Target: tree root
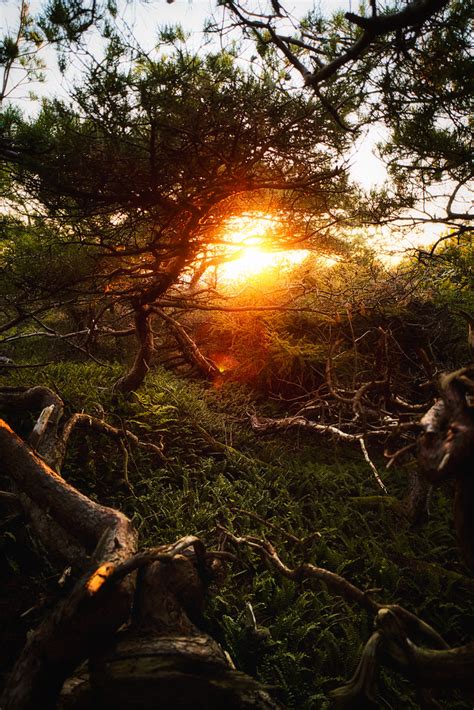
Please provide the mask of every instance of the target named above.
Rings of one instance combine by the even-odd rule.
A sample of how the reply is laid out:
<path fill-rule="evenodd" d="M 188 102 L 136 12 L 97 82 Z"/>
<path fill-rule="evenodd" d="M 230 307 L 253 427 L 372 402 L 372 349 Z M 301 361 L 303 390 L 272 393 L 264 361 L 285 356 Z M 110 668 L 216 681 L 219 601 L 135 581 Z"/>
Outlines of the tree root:
<path fill-rule="evenodd" d="M 417 684 L 425 698 L 425 707 L 435 707 L 435 703 L 426 691 L 432 688 L 446 688 L 474 690 L 474 643 L 451 649 L 436 630 L 414 614 L 399 605 L 378 603 L 373 597 L 374 590 L 362 590 L 337 574 L 306 562 L 295 568 L 288 567 L 281 559 L 276 550 L 270 543 L 251 536 L 237 536 L 218 525 L 220 530 L 232 544 L 240 547 L 247 546 L 257 551 L 267 563 L 281 575 L 296 582 L 306 579 L 314 579 L 324 583 L 329 589 L 349 602 L 358 604 L 375 614 L 375 631 L 366 644 L 354 676 L 346 685 L 332 692 L 338 709 L 376 708 L 375 687 L 378 666 L 382 663 L 390 665 Z M 412 640 L 418 636 L 430 644 L 429 648 L 419 646 Z"/>

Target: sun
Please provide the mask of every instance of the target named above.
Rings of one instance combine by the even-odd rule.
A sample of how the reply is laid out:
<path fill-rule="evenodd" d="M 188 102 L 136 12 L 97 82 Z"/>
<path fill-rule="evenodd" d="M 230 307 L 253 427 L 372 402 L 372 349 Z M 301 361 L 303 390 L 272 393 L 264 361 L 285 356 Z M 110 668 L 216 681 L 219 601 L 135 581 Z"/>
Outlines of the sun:
<path fill-rule="evenodd" d="M 268 270 L 279 269 L 287 269 L 302 262 L 309 255 L 309 251 L 304 249 L 292 250 L 277 249 L 272 242 L 272 233 L 275 233 L 280 225 L 277 219 L 273 216 L 264 214 L 254 215 L 248 214 L 228 220 L 223 237 L 224 252 L 222 261 L 217 268 L 218 279 L 222 282 L 237 282 L 246 280 Z"/>

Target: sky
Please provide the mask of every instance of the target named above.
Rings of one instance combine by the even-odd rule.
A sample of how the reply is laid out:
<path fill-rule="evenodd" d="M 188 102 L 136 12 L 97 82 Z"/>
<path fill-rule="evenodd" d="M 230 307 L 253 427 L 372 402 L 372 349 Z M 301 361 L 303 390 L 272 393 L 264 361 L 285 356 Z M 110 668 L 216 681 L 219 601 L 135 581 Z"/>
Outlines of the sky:
<path fill-rule="evenodd" d="M 134 35 L 142 47 L 152 49 L 155 45 L 159 27 L 180 24 L 190 36 L 189 45 L 196 50 L 204 46 L 206 39 L 202 31 L 206 21 L 213 17 L 219 21 L 222 17 L 222 10 L 217 7 L 217 0 L 179 0 L 169 3 L 164 0 L 151 0 L 147 2 L 124 0 L 118 0 L 120 18 L 132 29 Z M 384 164 L 377 156 L 376 144 L 384 138 L 384 126 L 376 126 L 357 141 L 349 156 L 351 177 L 366 189 L 380 185 L 384 182 L 387 176 Z M 67 97 L 70 78 L 62 77 L 57 68 L 55 51 L 50 48 L 43 52 L 46 65 L 46 83 L 31 87 L 39 96 L 56 95 Z M 1 36 L 9 31 L 14 36 L 19 14 L 20 0 L 0 0 L 0 18 Z M 355 0 L 318 0 L 316 7 L 323 14 L 330 15 L 337 10 L 352 10 L 356 4 Z M 313 0 L 289 0 L 284 7 L 297 18 L 301 18 L 314 8 Z M 14 93 L 14 100 L 28 111 L 27 89 L 21 88 Z M 42 5 L 41 0 L 30 0 L 30 14 L 36 14 Z M 101 39 L 97 37 L 91 40 L 90 50 L 100 52 Z M 420 239 L 425 242 L 433 240 L 433 232 Z M 216 33 L 211 41 L 219 43 L 225 42 Z M 76 57 L 76 63 L 80 65 L 80 57 Z M 419 235 L 415 241 L 420 241 Z"/>
<path fill-rule="evenodd" d="M 220 25 L 222 18 L 222 10 L 218 8 L 216 0 L 175 0 L 172 4 L 162 0 L 150 2 L 129 2 L 122 0 L 119 4 L 120 16 L 133 30 L 134 35 L 144 48 L 152 48 L 156 39 L 159 26 L 181 24 L 184 30 L 190 34 L 189 44 L 197 50 L 204 45 L 205 38 L 202 30 L 207 19 L 214 17 Z M 375 148 L 382 135 L 380 131 L 374 130 L 359 141 L 350 156 L 351 174 L 363 187 L 368 188 L 382 183 L 387 176 L 383 163 L 377 158 Z M 43 54 L 46 65 L 46 83 L 30 87 L 38 96 L 55 95 L 67 96 L 69 79 L 62 77 L 57 69 L 56 57 L 53 49 L 46 49 Z M 19 0 L 0 0 L 0 23 L 2 34 L 6 31 L 15 32 L 19 10 Z M 338 10 L 350 10 L 353 0 L 319 0 L 316 6 L 323 13 L 329 15 Z M 290 0 L 284 7 L 295 17 L 302 17 L 314 8 L 313 0 Z M 26 89 L 21 87 L 12 96 L 26 109 Z M 31 0 L 30 11 L 34 15 L 41 7 L 41 0 Z M 31 104 L 28 110 L 35 113 L 35 106 Z M 215 42 L 221 43 L 219 36 L 215 35 Z M 98 37 L 90 42 L 99 43 Z"/>

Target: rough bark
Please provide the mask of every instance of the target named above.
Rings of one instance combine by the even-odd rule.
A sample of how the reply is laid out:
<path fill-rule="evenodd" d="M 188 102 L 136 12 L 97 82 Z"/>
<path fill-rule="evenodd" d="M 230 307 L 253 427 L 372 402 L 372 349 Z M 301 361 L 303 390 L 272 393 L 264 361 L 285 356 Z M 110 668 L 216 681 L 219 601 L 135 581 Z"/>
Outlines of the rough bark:
<path fill-rule="evenodd" d="M 149 370 L 154 350 L 154 339 L 150 321 L 151 317 L 149 306 L 137 306 L 134 319 L 135 323 L 135 332 L 139 347 L 133 363 L 128 372 L 115 383 L 114 390 L 123 394 L 127 394 L 134 391 L 141 385 Z"/>
<path fill-rule="evenodd" d="M 132 623 L 126 631 L 119 635 L 114 650 L 94 661 L 91 668 L 90 683 L 97 698 L 107 706 L 126 708 L 154 708 L 158 707 L 191 708 L 197 705 L 212 708 L 276 707 L 253 679 L 234 670 L 220 646 L 191 620 L 201 617 L 204 595 L 203 580 L 190 558 L 183 555 L 176 555 L 170 562 L 154 562 L 145 568 L 139 582 Z"/>
<path fill-rule="evenodd" d="M 414 525 L 422 522 L 429 516 L 429 505 L 430 495 L 432 488 L 431 484 L 421 475 L 418 469 L 410 471 L 409 478 L 408 490 L 403 503 L 406 515 L 409 521 Z"/>
<path fill-rule="evenodd" d="M 219 376 L 220 372 L 216 365 L 208 358 L 204 356 L 196 344 L 177 320 L 166 314 L 163 310 L 158 308 L 153 308 L 154 312 L 167 323 L 177 342 L 184 356 L 188 363 L 196 367 L 199 372 L 205 377 L 211 379 Z"/>
<path fill-rule="evenodd" d="M 428 482 L 439 485 L 448 480 L 454 480 L 454 521 L 460 547 L 466 564 L 474 570 L 474 474 L 472 464 L 474 457 L 474 366 L 466 368 L 442 377 L 440 381 L 440 398 L 421 420 L 423 431 L 419 441 L 418 460 L 421 473 Z"/>
<path fill-rule="evenodd" d="M 0 449 L 2 453 L 4 470 L 24 493 L 57 524 L 75 538 L 76 542 L 91 558 L 90 568 L 74 589 L 70 597 L 60 604 L 46 621 L 30 636 L 5 688 L 1 705 L 4 710 L 21 710 L 25 708 L 48 708 L 54 706 L 55 699 L 65 679 L 81 660 L 89 656 L 127 620 L 133 596 L 134 582 L 132 576 L 124 579 L 112 589 L 103 588 L 101 582 L 114 566 L 134 553 L 136 548 L 136 534 L 129 520 L 119 512 L 95 503 L 72 487 L 21 441 L 5 422 L 0 421 Z M 77 552 L 71 548 L 71 559 Z"/>

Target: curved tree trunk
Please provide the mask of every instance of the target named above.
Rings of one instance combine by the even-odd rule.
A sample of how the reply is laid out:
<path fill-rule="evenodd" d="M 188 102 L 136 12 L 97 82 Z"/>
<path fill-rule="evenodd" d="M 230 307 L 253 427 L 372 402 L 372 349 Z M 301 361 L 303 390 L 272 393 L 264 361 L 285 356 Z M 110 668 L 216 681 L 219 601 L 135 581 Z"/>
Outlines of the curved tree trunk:
<path fill-rule="evenodd" d="M 127 394 L 136 390 L 142 383 L 150 368 L 150 365 L 154 350 L 154 339 L 151 324 L 151 314 L 148 306 L 138 306 L 135 315 L 135 333 L 139 344 L 139 348 L 133 363 L 129 371 L 115 383 L 114 390 L 123 394 Z"/>
<path fill-rule="evenodd" d="M 216 377 L 221 373 L 216 365 L 208 358 L 204 356 L 198 347 L 180 323 L 162 310 L 158 308 L 153 308 L 154 312 L 167 323 L 183 354 L 188 363 L 196 367 L 203 376 L 211 379 Z"/>
<path fill-rule="evenodd" d="M 152 306 L 176 281 L 187 261 L 188 237 L 185 233 L 182 240 L 181 253 L 170 261 L 167 269 L 157 275 L 153 283 L 139 295 L 132 299 L 132 304 L 134 315 L 135 332 L 139 347 L 133 363 L 128 372 L 115 383 L 114 390 L 123 394 L 127 394 L 134 391 L 141 385 L 149 370 L 151 361 L 154 351 L 154 338 L 151 326 Z M 194 215 L 192 220 L 199 219 Z"/>

